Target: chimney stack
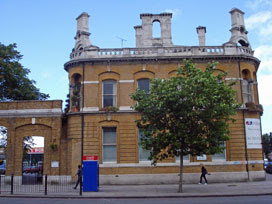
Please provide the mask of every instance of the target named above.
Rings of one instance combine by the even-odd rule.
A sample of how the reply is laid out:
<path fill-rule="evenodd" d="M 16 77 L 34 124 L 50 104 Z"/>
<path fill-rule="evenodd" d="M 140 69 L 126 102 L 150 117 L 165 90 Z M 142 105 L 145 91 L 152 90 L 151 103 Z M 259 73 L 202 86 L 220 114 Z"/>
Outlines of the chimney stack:
<path fill-rule="evenodd" d="M 200 26 L 199 25 L 196 29 L 197 33 L 198 33 L 199 45 L 200 46 L 205 46 L 205 39 L 206 27 Z"/>

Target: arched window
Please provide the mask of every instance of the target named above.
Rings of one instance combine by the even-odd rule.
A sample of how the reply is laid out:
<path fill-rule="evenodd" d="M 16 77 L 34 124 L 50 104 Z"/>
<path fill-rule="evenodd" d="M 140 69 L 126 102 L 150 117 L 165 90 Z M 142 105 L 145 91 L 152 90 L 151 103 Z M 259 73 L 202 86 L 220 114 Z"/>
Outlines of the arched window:
<path fill-rule="evenodd" d="M 114 106 L 116 107 L 117 105 L 117 90 L 116 81 L 114 80 L 104 80 L 103 83 L 103 107 Z"/>
<path fill-rule="evenodd" d="M 244 42 L 246 41 L 240 40 L 239 42 L 241 46 L 248 47 L 248 43 Z"/>
<path fill-rule="evenodd" d="M 76 107 L 78 110 L 80 107 L 80 102 L 81 86 L 81 75 L 77 73 L 76 73 L 72 75 L 72 78 L 70 86 L 71 90 L 70 94 L 71 104 L 72 107 Z"/>
<path fill-rule="evenodd" d="M 147 78 L 142 78 L 144 79 L 140 79 L 136 82 L 138 82 L 138 87 L 140 90 L 144 90 L 148 95 L 150 91 L 150 80 Z"/>
<path fill-rule="evenodd" d="M 155 38 L 161 38 L 161 25 L 159 21 L 157 20 L 155 20 L 152 25 L 152 37 Z"/>

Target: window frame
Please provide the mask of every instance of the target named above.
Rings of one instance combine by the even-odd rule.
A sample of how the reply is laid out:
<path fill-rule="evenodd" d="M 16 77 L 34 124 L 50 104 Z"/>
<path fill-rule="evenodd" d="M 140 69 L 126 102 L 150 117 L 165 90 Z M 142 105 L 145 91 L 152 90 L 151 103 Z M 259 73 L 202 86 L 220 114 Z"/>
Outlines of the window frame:
<path fill-rule="evenodd" d="M 104 101 L 104 96 L 112 96 L 112 105 L 113 107 L 117 107 L 117 81 L 114 79 L 106 79 L 102 81 L 102 106 L 103 108 L 108 107 L 110 106 L 105 106 Z M 112 82 L 113 86 L 113 90 L 112 92 L 114 93 L 110 94 L 104 94 L 104 87 L 105 83 L 107 83 L 108 82 Z"/>
<path fill-rule="evenodd" d="M 137 87 L 139 90 L 143 90 L 146 91 L 146 89 L 142 89 L 139 85 L 139 82 L 142 81 L 147 80 L 148 82 L 148 92 L 145 94 L 149 95 L 150 93 L 150 79 L 148 78 L 140 78 L 138 79 L 137 80 Z"/>
<path fill-rule="evenodd" d="M 226 161 L 227 159 L 226 143 L 227 142 L 224 142 L 223 145 L 225 148 L 223 153 L 217 153 L 212 155 L 212 161 Z M 217 158 L 219 157 L 215 158 L 215 155 L 224 155 L 224 158 L 219 158 L 221 157 Z"/>
<path fill-rule="evenodd" d="M 113 126 L 105 126 L 107 127 L 102 127 L 102 163 L 117 163 L 117 127 Z M 115 143 L 112 143 L 104 144 L 104 130 L 108 128 L 114 128 L 115 130 Z M 106 160 L 105 162 L 104 154 L 105 156 L 104 151 L 104 147 L 106 146 L 115 146 L 115 152 L 116 156 L 115 161 L 108 161 Z"/>
<path fill-rule="evenodd" d="M 150 153 L 152 150 L 147 150 L 143 149 L 140 142 L 141 138 L 142 133 L 143 135 L 143 130 L 142 132 L 141 128 L 138 128 L 138 161 L 139 163 L 146 162 L 151 162 L 147 157 L 146 159 L 142 159 L 141 154 L 142 153 L 149 153 L 148 157 L 149 157 Z M 141 150 L 143 151 L 140 151 Z"/>
<path fill-rule="evenodd" d="M 243 102 L 244 104 L 250 102 L 254 102 L 253 88 L 252 85 L 254 84 L 250 83 L 250 81 L 246 79 L 243 79 L 242 82 L 242 88 Z"/>

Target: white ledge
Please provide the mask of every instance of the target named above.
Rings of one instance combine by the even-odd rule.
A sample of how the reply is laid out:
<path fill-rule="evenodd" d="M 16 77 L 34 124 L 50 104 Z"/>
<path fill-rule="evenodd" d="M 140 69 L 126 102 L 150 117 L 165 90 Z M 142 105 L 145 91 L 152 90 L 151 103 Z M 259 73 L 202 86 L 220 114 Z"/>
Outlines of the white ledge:
<path fill-rule="evenodd" d="M 83 81 L 85 82 L 81 82 L 81 84 L 99 84 L 99 81 Z"/>
<path fill-rule="evenodd" d="M 190 162 L 185 160 L 184 162 L 184 166 L 199 166 L 200 164 L 204 164 L 208 166 L 221 165 L 243 165 L 247 164 L 247 162 L 245 161 L 217 161 L 207 162 L 203 161 L 199 162 Z M 127 163 L 119 164 L 111 162 L 107 163 L 99 164 L 99 167 L 107 168 L 130 167 L 151 167 L 151 161 L 143 161 L 145 162 L 133 163 Z M 161 167 L 174 166 L 178 166 L 181 164 L 178 162 L 175 162 L 171 163 L 157 163 L 157 166 Z M 263 164 L 263 160 L 250 160 L 252 161 L 248 161 L 248 165 L 249 164 Z"/>
<path fill-rule="evenodd" d="M 0 110 L 0 116 L 3 117 L 7 117 L 16 116 L 16 117 L 20 116 L 24 116 L 28 115 L 32 116 L 41 115 L 47 115 L 45 116 L 52 115 L 61 115 L 62 113 L 62 109 L 60 108 L 54 108 L 52 109 L 16 109 L 4 110 Z"/>
<path fill-rule="evenodd" d="M 119 80 L 119 83 L 134 83 L 134 80 Z"/>

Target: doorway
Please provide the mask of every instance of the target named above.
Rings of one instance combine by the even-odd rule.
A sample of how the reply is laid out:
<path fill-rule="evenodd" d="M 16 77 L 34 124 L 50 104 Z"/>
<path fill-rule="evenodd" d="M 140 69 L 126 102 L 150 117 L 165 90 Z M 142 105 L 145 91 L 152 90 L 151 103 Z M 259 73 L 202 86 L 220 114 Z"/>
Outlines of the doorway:
<path fill-rule="evenodd" d="M 40 136 L 29 136 L 23 138 L 23 148 L 22 169 L 22 184 L 26 185 L 31 184 L 42 184 L 43 182 L 43 170 L 44 164 L 43 166 L 44 154 L 44 137 Z"/>

